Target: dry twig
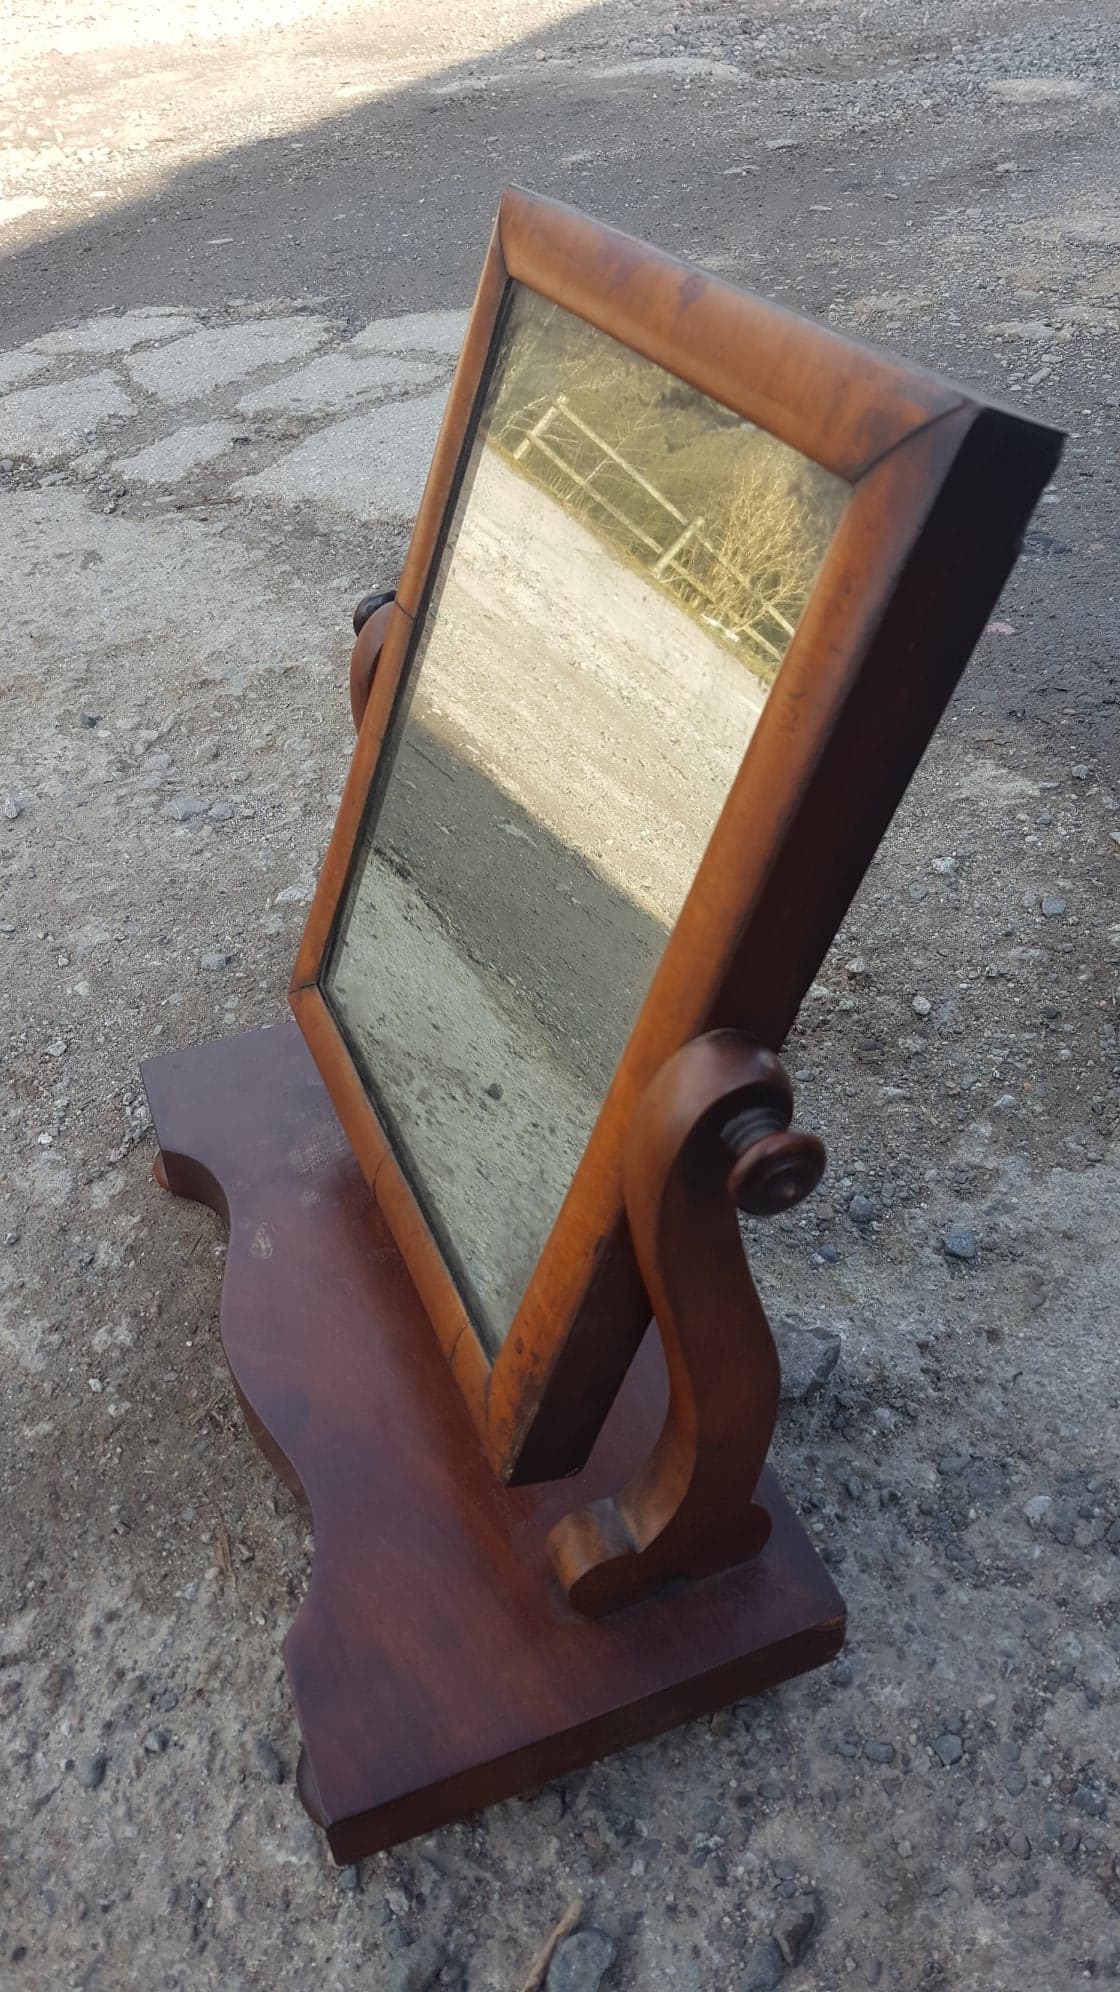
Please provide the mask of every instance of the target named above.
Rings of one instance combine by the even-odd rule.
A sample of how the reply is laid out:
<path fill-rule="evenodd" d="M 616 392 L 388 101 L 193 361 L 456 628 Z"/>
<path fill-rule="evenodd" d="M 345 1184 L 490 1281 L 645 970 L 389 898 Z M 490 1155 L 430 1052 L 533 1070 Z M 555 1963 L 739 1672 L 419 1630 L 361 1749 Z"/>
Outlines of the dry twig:
<path fill-rule="evenodd" d="M 577 1897 L 570 1902 L 555 1926 L 533 1959 L 528 1973 L 520 1988 L 520 1992 L 539 1992 L 557 1948 L 577 1928 L 583 1909 L 582 1900 Z"/>
<path fill-rule="evenodd" d="M 221 1513 L 215 1503 L 215 1515 L 216 1519 L 214 1533 L 217 1566 L 225 1575 L 235 1582 L 235 1575 L 229 1538 Z"/>

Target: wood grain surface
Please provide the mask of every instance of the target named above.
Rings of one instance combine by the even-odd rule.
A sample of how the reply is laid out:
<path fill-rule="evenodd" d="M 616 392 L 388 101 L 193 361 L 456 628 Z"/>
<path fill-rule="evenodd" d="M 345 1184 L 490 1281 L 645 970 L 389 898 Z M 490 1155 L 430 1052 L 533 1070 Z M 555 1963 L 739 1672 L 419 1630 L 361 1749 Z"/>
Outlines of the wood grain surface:
<path fill-rule="evenodd" d="M 667 1387 L 658 1338 L 649 1337 L 583 1474 L 566 1483 L 510 1490 L 497 1482 L 396 1244 L 370 1193 L 301 1036 L 293 1023 L 150 1060 L 143 1069 L 167 1187 L 225 1214 L 231 1232 L 220 1316 L 224 1350 L 254 1433 L 290 1485 L 300 1488 L 311 1512 L 316 1544 L 311 1586 L 285 1641 L 285 1659 L 308 1758 L 300 1783 L 339 1860 L 350 1861 L 542 1782 L 624 1745 L 753 1693 L 829 1659 L 843 1640 L 843 1603 L 768 1471 L 757 1489 L 774 1525 L 767 1546 L 750 1564 L 680 1587 L 593 1624 L 570 1611 L 548 1557 L 547 1532 L 571 1504 L 600 1498 L 622 1485 L 652 1449 L 664 1416 Z"/>

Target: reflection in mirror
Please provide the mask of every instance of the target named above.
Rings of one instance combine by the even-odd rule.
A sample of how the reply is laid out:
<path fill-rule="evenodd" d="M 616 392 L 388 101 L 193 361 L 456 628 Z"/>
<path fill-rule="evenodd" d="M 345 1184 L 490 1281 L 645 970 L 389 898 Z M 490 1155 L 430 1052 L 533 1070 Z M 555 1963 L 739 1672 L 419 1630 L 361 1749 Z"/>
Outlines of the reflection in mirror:
<path fill-rule="evenodd" d="M 640 1006 L 805 603 L 849 490 L 847 485 L 666 372 L 528 289 L 511 285 L 459 492 L 416 631 L 324 978 L 325 993 L 487 1348 L 500 1348 L 549 1234 Z"/>

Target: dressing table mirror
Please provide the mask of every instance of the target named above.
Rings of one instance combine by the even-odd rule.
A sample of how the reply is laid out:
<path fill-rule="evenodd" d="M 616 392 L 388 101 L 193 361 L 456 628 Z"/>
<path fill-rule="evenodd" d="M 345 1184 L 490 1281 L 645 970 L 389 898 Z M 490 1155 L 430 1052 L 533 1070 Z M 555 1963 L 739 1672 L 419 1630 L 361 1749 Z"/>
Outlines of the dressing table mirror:
<path fill-rule="evenodd" d="M 843 1605 L 765 1465 L 777 1407 L 778 1358 L 742 1247 L 739 1213 L 765 1217 L 813 1191 L 825 1163 L 819 1141 L 796 1131 L 779 1049 L 1002 586 L 1062 442 L 1055 431 L 804 321 L 549 201 L 504 194 L 412 541 L 399 581 L 362 605 L 350 677 L 357 747 L 292 979 L 292 1026 L 153 1061 L 145 1068 L 166 1188 L 213 1203 L 232 1226 L 221 1325 L 252 1429 L 313 1511 L 317 1562 L 285 1653 L 305 1740 L 300 1792 L 340 1859 L 353 1858 L 825 1660 L 843 1639 Z"/>

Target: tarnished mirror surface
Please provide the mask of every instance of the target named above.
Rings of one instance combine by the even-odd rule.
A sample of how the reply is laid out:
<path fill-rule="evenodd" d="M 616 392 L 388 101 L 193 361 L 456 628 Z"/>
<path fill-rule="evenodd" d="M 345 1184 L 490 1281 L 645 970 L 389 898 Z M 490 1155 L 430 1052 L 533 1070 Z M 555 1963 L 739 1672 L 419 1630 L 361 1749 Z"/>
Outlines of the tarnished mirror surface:
<path fill-rule="evenodd" d="M 581 320 L 517 284 L 511 285 L 462 478 L 415 635 L 324 977 L 324 991 L 487 1348 L 500 1348 L 556 1217 L 633 1023 L 790 640 L 849 491 L 845 483 Z"/>

